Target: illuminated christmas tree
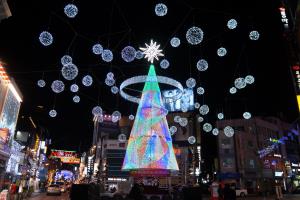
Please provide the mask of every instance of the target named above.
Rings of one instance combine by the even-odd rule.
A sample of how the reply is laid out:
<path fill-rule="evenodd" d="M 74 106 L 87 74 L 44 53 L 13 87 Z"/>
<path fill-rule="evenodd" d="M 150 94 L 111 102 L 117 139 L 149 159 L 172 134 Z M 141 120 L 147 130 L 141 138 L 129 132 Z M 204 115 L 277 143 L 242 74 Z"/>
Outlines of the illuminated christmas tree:
<path fill-rule="evenodd" d="M 138 107 L 136 116 L 132 130 L 128 142 L 126 153 L 124 160 L 122 170 L 127 170 L 178 170 L 178 166 L 173 149 L 171 136 L 166 118 L 167 110 L 164 108 L 160 90 L 155 71 L 154 65 L 150 65 L 150 67 L 146 81 L 143 90 L 141 99 Z"/>

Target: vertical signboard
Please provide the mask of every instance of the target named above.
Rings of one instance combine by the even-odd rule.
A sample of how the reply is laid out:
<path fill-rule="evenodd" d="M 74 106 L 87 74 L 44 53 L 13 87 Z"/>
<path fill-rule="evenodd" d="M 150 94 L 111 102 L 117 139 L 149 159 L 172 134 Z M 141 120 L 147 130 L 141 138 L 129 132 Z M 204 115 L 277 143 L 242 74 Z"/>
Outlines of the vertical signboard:
<path fill-rule="evenodd" d="M 300 111 L 300 66 L 298 65 L 293 65 L 291 68 L 292 73 L 294 81 L 295 87 L 296 96 L 298 105 L 299 113 Z"/>

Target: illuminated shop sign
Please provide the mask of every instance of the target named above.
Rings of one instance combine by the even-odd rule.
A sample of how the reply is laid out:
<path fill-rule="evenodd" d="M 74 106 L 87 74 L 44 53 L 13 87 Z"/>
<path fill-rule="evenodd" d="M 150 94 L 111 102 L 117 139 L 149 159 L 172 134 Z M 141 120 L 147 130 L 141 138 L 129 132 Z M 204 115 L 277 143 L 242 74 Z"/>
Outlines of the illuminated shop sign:
<path fill-rule="evenodd" d="M 51 150 L 51 154 L 50 157 L 53 158 L 60 158 L 60 159 L 62 163 L 73 164 L 79 164 L 81 159 L 77 158 L 77 153 L 74 151 L 55 150 Z"/>
<path fill-rule="evenodd" d="M 289 28 L 287 14 L 286 16 L 286 11 L 284 7 L 281 7 L 279 8 L 281 16 L 281 20 L 283 24 L 285 29 Z"/>

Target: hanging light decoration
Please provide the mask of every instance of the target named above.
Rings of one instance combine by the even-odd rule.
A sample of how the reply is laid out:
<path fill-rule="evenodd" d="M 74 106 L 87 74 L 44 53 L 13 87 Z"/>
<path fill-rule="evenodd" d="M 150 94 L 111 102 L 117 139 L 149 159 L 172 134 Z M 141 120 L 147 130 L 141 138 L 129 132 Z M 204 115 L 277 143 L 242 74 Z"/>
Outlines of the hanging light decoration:
<path fill-rule="evenodd" d="M 208 62 L 204 59 L 200 59 L 197 63 L 197 69 L 200 71 L 206 71 L 208 68 Z"/>
<path fill-rule="evenodd" d="M 255 78 L 251 75 L 247 75 L 245 78 L 245 83 L 248 84 L 253 84 L 255 82 Z"/>
<path fill-rule="evenodd" d="M 87 87 L 91 86 L 93 82 L 93 78 L 89 75 L 85 75 L 87 76 L 84 76 L 82 80 L 82 84 Z"/>
<path fill-rule="evenodd" d="M 198 87 L 197 90 L 197 94 L 202 95 L 205 93 L 205 89 L 202 87 Z"/>
<path fill-rule="evenodd" d="M 107 62 L 111 62 L 113 59 L 113 54 L 111 50 L 106 49 L 104 50 L 103 51 L 101 56 L 103 61 Z"/>
<path fill-rule="evenodd" d="M 219 134 L 219 129 L 218 128 L 214 128 L 212 131 L 212 134 L 216 136 Z"/>
<path fill-rule="evenodd" d="M 204 105 L 200 106 L 200 107 L 199 111 L 201 115 L 205 115 L 208 114 L 209 110 L 209 109 L 208 105 Z"/>
<path fill-rule="evenodd" d="M 77 95 L 76 94 L 73 98 L 73 102 L 75 103 L 79 103 L 80 101 L 80 97 Z"/>
<path fill-rule="evenodd" d="M 179 43 L 181 43 L 179 38 L 177 37 L 173 37 L 170 41 L 171 46 L 176 48 L 177 47 L 181 44 Z"/>
<path fill-rule="evenodd" d="M 189 78 L 188 80 L 187 78 L 186 84 L 188 88 L 194 88 L 196 85 L 196 80 L 193 78 Z"/>
<path fill-rule="evenodd" d="M 101 107 L 99 106 L 95 106 L 92 110 L 92 114 L 95 116 L 101 116 L 103 113 L 103 111 Z"/>
<path fill-rule="evenodd" d="M 162 61 L 161 59 L 160 66 L 162 69 L 167 69 L 169 66 L 169 61 L 167 59 L 163 59 Z"/>
<path fill-rule="evenodd" d="M 156 4 L 155 9 L 155 14 L 158 16 L 165 16 L 167 13 L 168 9 L 166 5 L 162 3 L 158 3 L 160 4 Z"/>
<path fill-rule="evenodd" d="M 197 119 L 199 123 L 200 123 L 204 121 L 204 118 L 200 116 L 197 118 Z"/>
<path fill-rule="evenodd" d="M 119 134 L 118 137 L 118 141 L 121 142 L 126 142 L 127 138 L 125 134 L 121 133 L 123 134 Z"/>
<path fill-rule="evenodd" d="M 115 84 L 115 80 L 112 78 L 106 78 L 105 80 L 105 84 L 108 86 L 113 86 Z"/>
<path fill-rule="evenodd" d="M 118 111 L 114 111 L 112 114 L 112 122 L 114 122 L 114 123 L 120 120 L 121 118 L 121 113 Z"/>
<path fill-rule="evenodd" d="M 42 88 L 45 87 L 46 83 L 43 79 L 41 79 L 37 81 L 37 85 Z"/>
<path fill-rule="evenodd" d="M 75 17 L 78 13 L 78 9 L 76 5 L 72 4 L 67 4 L 64 8 L 64 13 L 65 13 L 67 17 L 71 18 L 75 18 Z"/>
<path fill-rule="evenodd" d="M 232 30 L 233 28 L 234 30 L 237 26 L 237 21 L 234 19 L 230 19 L 227 23 L 227 27 Z"/>
<path fill-rule="evenodd" d="M 61 59 L 61 63 L 64 67 L 65 66 L 69 64 L 72 64 L 72 57 L 68 55 L 64 55 Z"/>
<path fill-rule="evenodd" d="M 259 32 L 254 30 L 255 31 L 251 31 L 249 34 L 250 41 L 251 40 L 258 40 L 260 36 Z"/>
<path fill-rule="evenodd" d="M 186 118 L 180 118 L 179 123 L 179 125 L 183 127 L 187 126 L 188 123 L 188 119 Z"/>
<path fill-rule="evenodd" d="M 52 34 L 46 31 L 42 31 L 44 32 L 41 32 L 39 36 L 39 40 L 42 45 L 47 46 L 51 45 L 53 42 L 53 38 Z"/>
<path fill-rule="evenodd" d="M 250 112 L 244 112 L 243 115 L 244 119 L 250 119 L 252 116 Z"/>
<path fill-rule="evenodd" d="M 107 73 L 106 77 L 109 79 L 114 79 L 114 74 L 112 72 L 108 72 L 110 73 Z"/>
<path fill-rule="evenodd" d="M 196 102 L 194 105 L 195 109 L 199 109 L 200 107 L 200 103 Z"/>
<path fill-rule="evenodd" d="M 70 91 L 76 93 L 74 92 L 78 92 L 79 88 L 77 84 L 72 84 L 70 87 Z"/>
<path fill-rule="evenodd" d="M 63 77 L 67 80 L 72 80 L 76 78 L 78 74 L 78 69 L 76 65 L 72 64 L 68 64 L 68 65 L 63 66 L 61 72 Z"/>
<path fill-rule="evenodd" d="M 194 45 L 200 44 L 201 43 L 203 39 L 203 34 L 204 36 L 202 29 L 198 27 L 194 27 L 196 26 L 192 27 L 186 32 L 186 38 L 189 44 Z"/>
<path fill-rule="evenodd" d="M 126 46 L 121 52 L 121 56 L 124 61 L 127 62 L 131 62 L 135 59 L 136 53 L 135 47 L 134 49 L 132 46 Z"/>
<path fill-rule="evenodd" d="M 114 86 L 112 88 L 111 86 L 111 91 L 113 94 L 117 94 L 119 91 L 118 87 Z"/>
<path fill-rule="evenodd" d="M 139 60 L 143 58 L 144 56 L 143 52 L 139 50 L 137 50 L 136 53 L 135 58 Z"/>
<path fill-rule="evenodd" d="M 227 126 L 224 128 L 224 132 L 225 136 L 230 137 L 232 137 L 234 134 L 234 130 L 231 126 Z"/>
<path fill-rule="evenodd" d="M 203 129 L 205 132 L 209 132 L 212 131 L 212 125 L 210 123 L 207 123 L 203 124 Z"/>
<path fill-rule="evenodd" d="M 175 126 L 171 126 L 169 130 L 170 130 L 171 135 L 174 135 L 177 131 L 177 127 Z"/>
<path fill-rule="evenodd" d="M 220 57 L 222 57 L 226 55 L 227 53 L 227 52 L 226 48 L 222 47 L 220 47 L 217 51 L 217 55 Z"/>
<path fill-rule="evenodd" d="M 238 90 L 234 87 L 231 87 L 229 91 L 231 94 L 235 94 L 237 91 Z"/>
<path fill-rule="evenodd" d="M 53 92 L 58 93 L 62 93 L 60 92 L 64 91 L 65 86 L 63 82 L 59 80 L 56 80 L 52 82 L 51 87 L 53 91 Z"/>
<path fill-rule="evenodd" d="M 188 137 L 188 140 L 189 144 L 195 144 L 196 140 L 197 139 L 193 136 L 189 136 L 191 137 Z"/>
<path fill-rule="evenodd" d="M 134 120 L 135 116 L 134 118 L 134 115 L 130 114 L 132 115 L 129 115 L 128 119 L 129 117 L 129 120 Z"/>
<path fill-rule="evenodd" d="M 181 119 L 181 117 L 177 115 L 174 117 L 174 122 L 179 123 Z"/>
<path fill-rule="evenodd" d="M 49 116 L 53 118 L 57 116 L 57 111 L 54 109 L 53 109 L 49 111 Z"/>
<path fill-rule="evenodd" d="M 224 114 L 222 113 L 218 113 L 217 116 L 218 119 L 221 120 L 224 118 Z"/>
<path fill-rule="evenodd" d="M 238 89 L 242 89 L 246 87 L 246 83 L 244 78 L 237 78 L 234 82 L 235 87 Z"/>
<path fill-rule="evenodd" d="M 103 53 L 103 46 L 100 44 L 98 43 L 94 45 L 93 44 L 92 51 L 95 55 L 99 55 Z"/>

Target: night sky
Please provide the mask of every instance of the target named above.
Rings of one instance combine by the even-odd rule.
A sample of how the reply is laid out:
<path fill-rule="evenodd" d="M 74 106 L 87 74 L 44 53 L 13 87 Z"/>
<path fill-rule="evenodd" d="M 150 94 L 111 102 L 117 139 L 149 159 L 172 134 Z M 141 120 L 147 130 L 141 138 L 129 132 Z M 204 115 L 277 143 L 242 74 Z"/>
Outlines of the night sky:
<path fill-rule="evenodd" d="M 14 77 L 24 97 L 20 115 L 31 116 L 39 124 L 47 128 L 53 141 L 53 147 L 71 150 L 86 150 L 90 145 L 93 127 L 91 109 L 98 104 L 108 113 L 118 110 L 124 115 L 135 114 L 137 106 L 124 100 L 118 95 L 113 95 L 104 83 L 107 72 L 114 71 L 118 87 L 124 79 L 137 75 L 145 75 L 148 70 L 148 62 L 144 60 L 136 60 L 130 63 L 125 63 L 121 58 L 120 52 L 126 45 L 131 45 L 137 49 L 152 39 L 160 43 L 170 64 L 169 69 L 160 69 L 159 62 L 155 62 L 157 74 L 171 77 L 179 81 L 184 85 L 186 80 L 190 77 L 197 79 L 197 87 L 202 86 L 207 90 L 204 96 L 198 96 L 196 101 L 210 105 L 210 114 L 205 117 L 205 121 L 215 124 L 217 112 L 224 112 L 226 119 L 242 117 L 243 111 L 249 111 L 255 116 L 281 116 L 288 121 L 293 121 L 297 116 L 297 110 L 293 86 L 288 64 L 282 25 L 279 10 L 280 1 L 273 0 L 265 1 L 257 0 L 247 1 L 229 0 L 223 1 L 217 0 L 203 1 L 181 0 L 163 1 L 129 0 L 73 1 L 79 8 L 79 14 L 73 19 L 67 18 L 63 12 L 64 6 L 71 1 L 57 0 L 45 0 L 41 1 L 8 1 L 13 15 L 0 23 L 0 57 L 10 75 Z M 79 67 L 80 73 L 75 81 L 64 81 L 67 89 L 59 95 L 52 92 L 50 86 L 54 79 L 64 79 L 60 74 L 61 65 L 59 60 L 65 53 L 73 56 L 73 63 Z M 244 77 L 249 74 L 255 76 L 255 84 L 248 86 L 234 95 L 229 95 L 229 89 L 238 76 Z M 92 53 L 91 48 L 97 41 L 114 52 L 114 59 L 112 63 L 104 63 L 100 57 Z M 196 46 L 189 45 L 185 38 L 186 31 L 193 26 L 198 26 L 204 31 L 204 37 L 203 42 Z M 38 39 L 39 33 L 45 30 L 51 32 L 54 38 L 54 43 L 48 47 L 42 46 Z M 163 17 L 156 16 L 154 12 L 155 3 L 164 2 L 168 7 L 168 14 Z M 72 100 L 74 94 L 69 91 L 69 86 L 75 82 L 79 84 L 80 90 L 78 94 L 81 98 L 80 104 L 74 104 Z M 205 73 L 197 71 L 196 64 L 200 58 L 206 59 L 210 65 Z M 82 86 L 81 79 L 86 74 L 92 75 L 95 83 L 89 88 Z M 174 35 L 181 39 L 181 45 L 177 48 L 172 48 L 169 42 Z M 253 30 L 258 30 L 261 38 L 257 41 L 249 40 L 248 33 Z M 238 21 L 237 29 L 230 30 L 226 27 L 227 21 L 232 18 Z M 216 50 L 223 45 L 229 51 L 225 57 L 217 57 Z M 36 81 L 43 78 L 47 84 L 45 88 L 37 88 Z M 58 113 L 57 118 L 50 118 L 48 113 L 54 106 Z M 137 85 L 135 89 L 142 90 L 142 85 Z M 162 85 L 162 89 L 168 88 Z"/>

